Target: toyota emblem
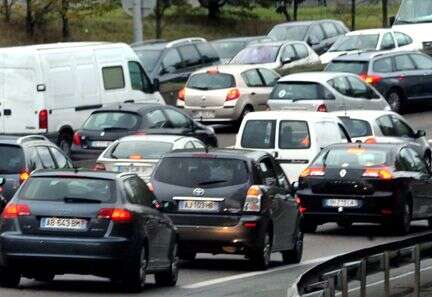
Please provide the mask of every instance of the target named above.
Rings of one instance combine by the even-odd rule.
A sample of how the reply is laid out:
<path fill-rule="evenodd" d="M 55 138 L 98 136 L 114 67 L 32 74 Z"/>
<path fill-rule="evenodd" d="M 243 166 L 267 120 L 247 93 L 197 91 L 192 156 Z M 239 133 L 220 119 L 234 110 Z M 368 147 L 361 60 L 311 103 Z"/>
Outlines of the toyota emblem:
<path fill-rule="evenodd" d="M 193 193 L 194 196 L 200 196 L 200 197 L 204 195 L 205 191 L 204 189 L 200 188 L 195 188 L 192 193 Z"/>
<path fill-rule="evenodd" d="M 342 177 L 342 178 L 346 176 L 347 172 L 345 169 L 342 169 L 342 171 L 341 169 L 339 173 L 340 177 Z"/>

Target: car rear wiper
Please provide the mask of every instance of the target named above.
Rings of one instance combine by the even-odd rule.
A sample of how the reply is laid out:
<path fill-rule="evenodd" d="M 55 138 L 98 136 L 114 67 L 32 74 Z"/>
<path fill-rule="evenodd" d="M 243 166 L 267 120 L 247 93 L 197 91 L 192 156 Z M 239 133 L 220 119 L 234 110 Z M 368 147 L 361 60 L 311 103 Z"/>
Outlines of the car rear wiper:
<path fill-rule="evenodd" d="M 102 203 L 102 201 L 101 200 L 85 198 L 81 197 L 67 197 L 67 196 L 63 198 L 65 203 Z"/>
<path fill-rule="evenodd" d="M 198 185 L 202 186 L 203 185 L 207 185 L 221 183 L 227 182 L 229 180 L 213 180 L 211 181 L 207 181 L 199 183 Z"/>

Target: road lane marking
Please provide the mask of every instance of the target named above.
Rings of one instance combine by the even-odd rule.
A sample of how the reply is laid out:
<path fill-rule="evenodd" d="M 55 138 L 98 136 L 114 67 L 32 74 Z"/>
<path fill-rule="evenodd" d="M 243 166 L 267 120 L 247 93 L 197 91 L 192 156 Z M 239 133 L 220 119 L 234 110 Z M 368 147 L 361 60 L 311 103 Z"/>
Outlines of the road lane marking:
<path fill-rule="evenodd" d="M 298 264 L 278 267 L 264 271 L 261 271 L 245 273 L 224 277 L 205 281 L 187 285 L 180 287 L 183 289 L 196 289 L 226 282 L 240 279 L 247 278 L 259 275 L 267 274 L 271 273 L 299 267 L 318 263 L 326 261 L 339 255 L 332 255 L 334 256 L 329 256 L 318 258 L 313 259 L 308 261 L 302 262 Z"/>

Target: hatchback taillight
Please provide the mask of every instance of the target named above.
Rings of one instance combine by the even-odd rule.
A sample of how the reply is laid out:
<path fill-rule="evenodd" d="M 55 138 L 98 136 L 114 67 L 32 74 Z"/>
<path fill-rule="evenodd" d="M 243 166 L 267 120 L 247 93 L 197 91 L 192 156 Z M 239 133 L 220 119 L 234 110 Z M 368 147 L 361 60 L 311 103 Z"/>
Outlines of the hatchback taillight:
<path fill-rule="evenodd" d="M 25 182 L 30 176 L 30 173 L 26 170 L 22 170 L 19 174 L 19 183 L 21 184 Z"/>
<path fill-rule="evenodd" d="M 324 104 L 322 104 L 318 106 L 317 111 L 318 112 L 327 112 L 328 110 L 327 111 L 327 106 Z"/>
<path fill-rule="evenodd" d="M 300 177 L 317 176 L 323 176 L 325 175 L 325 171 L 324 167 L 308 167 L 304 169 L 300 175 Z"/>
<path fill-rule="evenodd" d="M 239 89 L 235 89 L 237 88 L 229 90 L 226 96 L 226 101 L 229 101 L 239 99 L 241 94 L 240 93 Z"/>
<path fill-rule="evenodd" d="M 133 218 L 133 214 L 129 211 L 125 209 L 117 208 L 102 208 L 98 213 L 97 218 L 100 219 L 106 219 L 119 223 L 126 223 L 131 222 Z"/>
<path fill-rule="evenodd" d="M 393 174 L 391 169 L 387 167 L 383 166 L 384 167 L 375 167 L 365 168 L 363 173 L 363 177 L 376 178 L 383 180 L 389 180 L 393 179 Z"/>
<path fill-rule="evenodd" d="M 79 132 L 75 132 L 73 136 L 73 144 L 80 146 L 81 144 L 81 134 L 80 136 Z"/>
<path fill-rule="evenodd" d="M 369 75 L 365 73 L 364 73 L 360 75 L 360 78 L 364 81 L 372 85 L 378 84 L 382 79 L 382 77 L 377 75 Z"/>
<path fill-rule="evenodd" d="M 31 211 L 28 205 L 24 204 L 20 204 L 10 203 L 5 208 L 2 213 L 1 217 L 4 219 L 15 219 L 21 216 L 29 216 L 31 215 Z"/>
<path fill-rule="evenodd" d="M 248 212 L 259 212 L 261 209 L 261 201 L 263 193 L 259 186 L 255 185 L 249 188 L 244 204 L 243 211 Z"/>
<path fill-rule="evenodd" d="M 105 165 L 102 163 L 96 163 L 93 168 L 93 170 L 98 171 L 105 171 L 106 169 Z"/>
<path fill-rule="evenodd" d="M 183 88 L 179 90 L 178 94 L 177 99 L 181 101 L 185 101 L 185 97 L 186 93 L 185 88 Z"/>

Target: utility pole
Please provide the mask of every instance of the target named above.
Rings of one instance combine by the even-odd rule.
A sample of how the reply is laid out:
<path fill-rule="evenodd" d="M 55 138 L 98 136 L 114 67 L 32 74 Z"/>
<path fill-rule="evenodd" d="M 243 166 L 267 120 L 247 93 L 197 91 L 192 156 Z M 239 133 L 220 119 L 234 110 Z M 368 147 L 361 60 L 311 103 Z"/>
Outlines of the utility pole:
<path fill-rule="evenodd" d="M 133 11 L 133 41 L 134 43 L 143 41 L 143 31 L 142 10 L 142 1 L 140 0 L 134 0 Z"/>
<path fill-rule="evenodd" d="M 383 17 L 383 28 L 386 28 L 388 25 L 388 0 L 382 0 Z"/>
<path fill-rule="evenodd" d="M 352 20 L 351 25 L 351 30 L 353 31 L 355 30 L 356 20 L 356 4 L 355 0 L 351 0 L 351 16 Z"/>

